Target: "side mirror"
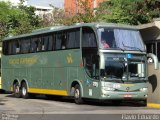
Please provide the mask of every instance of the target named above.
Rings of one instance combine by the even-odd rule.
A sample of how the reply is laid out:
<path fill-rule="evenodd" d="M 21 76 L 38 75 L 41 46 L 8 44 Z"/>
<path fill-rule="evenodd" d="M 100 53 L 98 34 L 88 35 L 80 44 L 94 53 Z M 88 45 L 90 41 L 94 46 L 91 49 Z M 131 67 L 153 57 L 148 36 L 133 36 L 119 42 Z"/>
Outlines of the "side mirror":
<path fill-rule="evenodd" d="M 159 64 L 157 56 L 151 53 L 149 53 L 147 54 L 148 62 L 149 63 L 154 63 L 154 66 L 157 71 L 159 68 Z"/>

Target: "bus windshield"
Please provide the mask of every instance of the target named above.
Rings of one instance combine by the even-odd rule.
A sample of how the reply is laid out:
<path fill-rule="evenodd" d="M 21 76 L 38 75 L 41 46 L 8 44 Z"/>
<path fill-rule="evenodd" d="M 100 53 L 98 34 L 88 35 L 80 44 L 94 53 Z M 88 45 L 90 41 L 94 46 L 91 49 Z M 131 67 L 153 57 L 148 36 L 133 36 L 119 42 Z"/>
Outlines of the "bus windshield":
<path fill-rule="evenodd" d="M 99 28 L 98 31 L 100 46 L 98 46 L 102 49 L 117 49 L 128 50 L 145 51 L 145 47 L 142 41 L 142 39 L 138 30 L 126 29 L 113 29 L 103 28 Z"/>
<path fill-rule="evenodd" d="M 145 60 L 135 59 L 129 59 L 122 57 L 107 57 L 106 55 L 105 60 L 105 65 L 104 69 L 101 69 L 101 78 L 105 80 L 125 80 L 123 81 L 130 80 L 144 80 L 146 76 L 145 69 Z"/>

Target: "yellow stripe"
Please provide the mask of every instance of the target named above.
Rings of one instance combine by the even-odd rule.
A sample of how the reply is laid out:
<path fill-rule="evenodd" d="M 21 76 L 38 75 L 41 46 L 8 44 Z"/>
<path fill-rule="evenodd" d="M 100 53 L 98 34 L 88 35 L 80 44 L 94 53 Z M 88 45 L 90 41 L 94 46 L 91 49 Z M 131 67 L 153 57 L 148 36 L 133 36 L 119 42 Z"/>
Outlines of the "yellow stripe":
<path fill-rule="evenodd" d="M 10 90 L 13 91 L 13 87 L 11 87 Z"/>
<path fill-rule="evenodd" d="M 33 93 L 46 94 L 59 95 L 67 96 L 67 94 L 68 96 L 67 91 L 63 90 L 57 90 L 45 89 L 31 88 L 30 89 L 29 87 L 28 92 Z"/>
<path fill-rule="evenodd" d="M 134 86 L 134 84 L 122 84 L 122 86 Z"/>
<path fill-rule="evenodd" d="M 148 102 L 147 107 L 160 108 L 160 104 L 150 103 L 149 104 Z"/>
<path fill-rule="evenodd" d="M 2 85 L 0 83 L 0 89 L 2 89 Z"/>

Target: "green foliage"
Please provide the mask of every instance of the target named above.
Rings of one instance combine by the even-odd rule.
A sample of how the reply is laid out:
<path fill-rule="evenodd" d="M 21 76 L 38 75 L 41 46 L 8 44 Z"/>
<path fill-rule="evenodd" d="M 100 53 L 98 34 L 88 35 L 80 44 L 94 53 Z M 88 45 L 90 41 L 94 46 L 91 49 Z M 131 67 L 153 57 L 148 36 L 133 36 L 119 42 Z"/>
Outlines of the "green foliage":
<path fill-rule="evenodd" d="M 36 10 L 32 7 L 29 7 L 23 6 L 23 1 L 18 5 L 20 6 L 12 6 L 11 3 L 7 2 L 2 2 L 1 0 L 0 5 L 0 40 L 9 35 L 16 35 L 30 32 L 33 28 L 34 29 L 40 25 L 40 21 L 38 17 L 39 16 L 36 16 L 34 12 Z"/>
<path fill-rule="evenodd" d="M 152 22 L 153 18 L 155 18 L 160 17 L 160 2 L 159 2 L 156 0 L 111 0 L 102 2 L 98 8 L 96 10 L 91 7 L 90 6 L 92 1 L 88 0 L 77 0 L 78 2 L 78 6 L 77 8 L 80 12 L 75 15 L 76 16 L 64 17 L 58 21 L 58 23 L 66 25 L 72 25 L 70 24 L 85 22 L 83 23 L 96 22 L 103 22 L 120 23 L 134 25 L 144 24 L 147 23 Z"/>
<path fill-rule="evenodd" d="M 86 23 L 93 22 L 95 21 L 94 8 L 90 7 L 90 5 L 94 3 L 91 3 L 94 1 L 86 0 L 78 0 L 78 1 L 80 5 L 81 13 L 80 11 L 77 15 L 77 22 L 82 22 Z"/>
<path fill-rule="evenodd" d="M 1 2 L 0 3 L 0 39 L 2 39 L 2 38 L 6 33 L 7 35 L 7 31 L 8 27 L 7 24 L 9 21 L 10 20 L 8 16 L 13 13 L 10 11 L 10 4 L 9 3 Z"/>
<path fill-rule="evenodd" d="M 97 10 L 97 20 L 100 21 L 116 23 L 121 23 L 135 25 L 147 23 L 152 21 L 152 19 L 156 17 L 160 17 L 160 4 L 158 1 L 154 0 L 109 0 L 111 1 L 106 1 L 100 4 L 100 6 Z"/>
<path fill-rule="evenodd" d="M 48 13 L 50 14 L 45 14 L 43 15 L 43 19 L 41 23 L 41 24 L 43 27 L 47 27 L 57 25 L 59 25 L 63 23 L 62 21 L 65 19 L 65 13 L 63 9 L 55 7 L 56 6 L 50 5 L 53 9 L 52 12 L 52 14 Z"/>

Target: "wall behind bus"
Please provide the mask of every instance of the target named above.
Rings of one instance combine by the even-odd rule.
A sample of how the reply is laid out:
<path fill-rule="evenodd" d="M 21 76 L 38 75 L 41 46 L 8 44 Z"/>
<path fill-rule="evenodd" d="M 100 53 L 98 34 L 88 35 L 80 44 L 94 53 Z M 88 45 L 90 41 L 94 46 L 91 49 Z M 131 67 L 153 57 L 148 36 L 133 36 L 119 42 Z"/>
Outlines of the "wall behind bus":
<path fill-rule="evenodd" d="M 159 69 L 157 70 L 154 69 L 154 64 L 152 63 L 148 63 L 148 77 L 149 81 L 148 86 L 149 91 L 148 94 L 148 103 L 160 103 L 160 63 L 159 64 Z M 150 43 L 154 43 L 159 41 L 160 43 L 160 18 L 156 19 L 155 18 L 153 23 L 150 23 L 138 26 L 144 42 L 145 43 L 149 44 Z M 159 49 L 160 48 L 155 47 L 153 48 L 154 50 L 152 51 L 157 51 L 157 54 L 158 55 L 160 55 L 160 53 L 159 54 L 158 52 L 160 52 Z M 158 61 L 160 62 L 160 60 Z"/>
<path fill-rule="evenodd" d="M 160 103 L 160 70 L 155 70 L 154 68 L 154 64 L 153 63 L 149 63 L 148 66 L 148 77 L 149 75 L 148 80 L 149 80 L 148 87 L 149 90 L 148 95 L 148 102 L 151 103 Z"/>

